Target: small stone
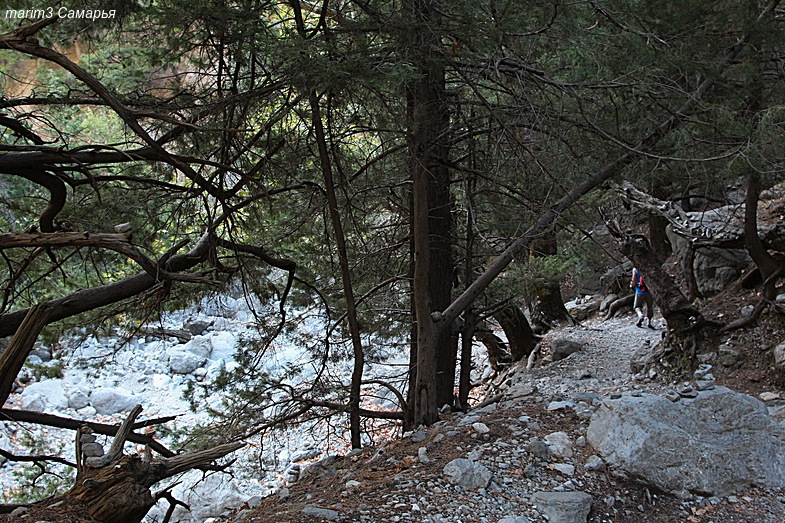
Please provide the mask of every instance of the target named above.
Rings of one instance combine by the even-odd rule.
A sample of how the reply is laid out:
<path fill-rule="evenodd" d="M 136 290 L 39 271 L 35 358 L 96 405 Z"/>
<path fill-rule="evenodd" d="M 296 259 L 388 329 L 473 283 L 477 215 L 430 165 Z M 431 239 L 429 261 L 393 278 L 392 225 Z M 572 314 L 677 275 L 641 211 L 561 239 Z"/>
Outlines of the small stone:
<path fill-rule="evenodd" d="M 670 390 L 665 394 L 665 398 L 673 402 L 677 402 L 680 400 L 681 396 L 676 391 Z"/>
<path fill-rule="evenodd" d="M 490 470 L 479 462 L 473 462 L 467 459 L 460 458 L 452 461 L 445 466 L 443 471 L 449 482 L 455 485 L 467 488 L 483 488 L 487 487 L 491 480 L 492 474 Z"/>
<path fill-rule="evenodd" d="M 773 401 L 781 399 L 781 397 L 779 393 L 773 392 L 762 392 L 759 396 L 760 400 L 766 402 Z"/>
<path fill-rule="evenodd" d="M 696 390 L 701 391 L 710 390 L 715 388 L 715 383 L 714 379 L 707 380 L 706 378 L 701 380 L 696 380 Z"/>
<path fill-rule="evenodd" d="M 551 468 L 558 471 L 563 474 L 568 476 L 572 476 L 575 472 L 575 468 L 573 465 L 565 463 L 556 463 L 551 465 Z"/>
<path fill-rule="evenodd" d="M 423 441 L 427 438 L 427 432 L 420 431 L 412 434 L 411 437 L 412 442 L 417 443 L 419 443 Z"/>
<path fill-rule="evenodd" d="M 718 347 L 717 355 L 719 364 L 725 367 L 733 367 L 737 365 L 742 358 L 742 353 L 739 351 L 727 345 L 723 344 Z"/>
<path fill-rule="evenodd" d="M 570 409 L 574 407 L 574 403 L 570 401 L 554 401 L 550 402 L 547 408 L 548 411 L 552 411 L 565 410 Z"/>
<path fill-rule="evenodd" d="M 79 438 L 81 443 L 92 443 L 96 442 L 96 438 L 97 439 L 95 435 L 90 433 L 82 433 Z"/>
<path fill-rule="evenodd" d="M 90 467 L 95 468 L 100 468 L 109 465 L 111 462 L 111 456 L 107 454 L 97 457 L 87 457 L 85 460 L 85 464 Z"/>
<path fill-rule="evenodd" d="M 470 452 L 469 452 L 468 456 L 467 456 L 470 461 L 477 461 L 481 459 L 483 455 L 483 450 L 474 450 Z"/>
<path fill-rule="evenodd" d="M 490 432 L 490 430 L 488 426 L 484 423 L 480 422 L 472 423 L 472 427 L 477 433 L 482 434 L 486 434 Z"/>
<path fill-rule="evenodd" d="M 533 455 L 538 458 L 545 460 L 549 459 L 551 454 L 550 447 L 543 441 L 539 439 L 532 439 L 527 446 L 527 450 Z"/>
<path fill-rule="evenodd" d="M 532 496 L 533 503 L 547 516 L 549 521 L 553 523 L 560 523 L 586 521 L 590 512 L 592 503 L 592 496 L 583 492 L 535 492 Z"/>
<path fill-rule="evenodd" d="M 709 364 L 703 363 L 705 364 L 700 364 L 698 369 L 694 372 L 693 377 L 696 379 L 703 379 L 709 372 L 712 368 L 713 367 Z"/>
<path fill-rule="evenodd" d="M 321 508 L 309 505 L 304 508 L 301 512 L 306 515 L 313 516 L 319 518 L 327 519 L 333 521 L 338 521 L 340 517 L 340 513 L 334 510 Z"/>
<path fill-rule="evenodd" d="M 550 453 L 558 458 L 571 458 L 573 455 L 572 442 L 569 436 L 563 432 L 555 432 L 548 435 L 544 438 L 550 449 Z"/>
<path fill-rule="evenodd" d="M 277 496 L 281 501 L 287 500 L 291 495 L 291 491 L 287 488 L 282 488 L 277 491 Z M 253 508 L 255 507 L 250 507 Z"/>
<path fill-rule="evenodd" d="M 690 398 L 688 399 L 696 398 L 698 395 L 698 391 L 697 391 L 690 386 L 686 386 L 679 391 L 679 395 L 684 398 Z"/>
<path fill-rule="evenodd" d="M 600 457 L 596 455 L 592 455 L 587 459 L 584 465 L 584 469 L 588 471 L 601 471 L 604 467 L 604 462 Z"/>
<path fill-rule="evenodd" d="M 427 449 L 426 447 L 420 447 L 418 450 L 418 458 L 419 462 L 424 463 L 428 463 L 431 461 L 428 457 L 426 453 Z"/>
<path fill-rule="evenodd" d="M 99 457 L 104 455 L 104 450 L 101 444 L 93 442 L 91 443 L 82 443 L 82 454 L 87 457 Z"/>
<path fill-rule="evenodd" d="M 580 351 L 584 346 L 579 342 L 563 338 L 554 339 L 551 345 L 551 356 L 553 361 L 558 361 L 563 359 L 576 352 Z"/>
<path fill-rule="evenodd" d="M 612 392 L 610 395 L 610 399 L 612 400 L 619 399 L 622 397 L 622 393 L 620 392 Z"/>

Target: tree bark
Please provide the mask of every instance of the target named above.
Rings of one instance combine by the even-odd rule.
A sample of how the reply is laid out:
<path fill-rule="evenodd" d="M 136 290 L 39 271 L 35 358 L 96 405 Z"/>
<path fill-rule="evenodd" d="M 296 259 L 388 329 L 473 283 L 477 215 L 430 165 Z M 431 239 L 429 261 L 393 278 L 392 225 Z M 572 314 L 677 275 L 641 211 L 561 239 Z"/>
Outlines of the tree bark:
<path fill-rule="evenodd" d="M 486 348 L 488 355 L 490 364 L 494 371 L 499 372 L 504 368 L 504 364 L 509 364 L 512 360 L 510 353 L 505 347 L 504 343 L 498 336 L 487 330 L 478 330 L 474 335 Z"/>
<path fill-rule="evenodd" d="M 49 315 L 52 309 L 47 303 L 41 303 L 28 310 L 22 323 L 6 349 L 0 356 L 0 408 L 4 405 L 13 389 L 14 382 L 32 349 L 40 333 L 49 322 Z"/>
<path fill-rule="evenodd" d="M 668 222 L 664 217 L 652 214 L 649 214 L 648 221 L 649 236 L 653 251 L 657 255 L 659 259 L 665 259 L 671 254 L 672 250 L 666 234 L 666 229 Z"/>
<path fill-rule="evenodd" d="M 413 420 L 415 425 L 422 424 L 430 425 L 438 419 L 438 407 L 446 403 L 453 404 L 457 340 L 452 334 L 451 324 L 437 326 L 430 314 L 446 309 L 450 302 L 454 270 L 452 258 L 452 226 L 449 170 L 447 166 L 449 117 L 446 98 L 444 58 L 437 51 L 441 44 L 438 29 L 441 22 L 439 2 L 435 0 L 405 0 L 404 7 L 411 29 L 403 46 L 411 57 L 420 75 L 407 86 L 407 110 L 409 122 L 409 166 L 412 182 L 412 224 L 414 244 L 414 305 L 417 328 L 417 358 L 414 391 Z"/>
<path fill-rule="evenodd" d="M 508 341 L 510 353 L 513 363 L 528 357 L 540 339 L 534 332 L 523 311 L 517 305 L 508 305 L 503 308 L 494 314 L 494 318 L 498 321 L 503 330 Z"/>
<path fill-rule="evenodd" d="M 666 322 L 667 329 L 662 352 L 668 355 L 669 364 L 679 372 L 692 370 L 695 365 L 695 357 L 699 352 L 716 348 L 720 324 L 706 320 L 697 308 L 687 299 L 673 280 L 662 268 L 661 262 L 657 259 L 645 238 L 640 236 L 623 238 L 620 250 L 635 266 L 642 273 L 647 287 L 652 294 L 655 302 Z"/>
<path fill-rule="evenodd" d="M 618 310 L 624 307 L 628 307 L 632 308 L 634 301 L 634 294 L 633 294 L 618 299 L 612 302 L 609 306 L 607 314 L 606 319 L 612 318 Z"/>
<path fill-rule="evenodd" d="M 764 283 L 762 294 L 765 300 L 772 301 L 776 296 L 776 287 L 777 277 L 771 278 L 781 270 L 781 264 L 769 253 L 758 235 L 757 217 L 759 196 L 761 191 L 760 178 L 758 172 L 752 169 L 748 176 L 748 186 L 745 201 L 745 214 L 744 227 L 745 245 L 748 252 L 759 270 Z"/>

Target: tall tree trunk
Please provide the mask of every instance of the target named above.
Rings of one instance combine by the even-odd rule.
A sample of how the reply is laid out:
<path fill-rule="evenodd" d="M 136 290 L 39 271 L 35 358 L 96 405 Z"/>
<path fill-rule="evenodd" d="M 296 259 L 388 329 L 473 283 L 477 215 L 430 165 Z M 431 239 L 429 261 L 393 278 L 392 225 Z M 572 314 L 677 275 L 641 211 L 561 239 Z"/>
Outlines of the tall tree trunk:
<path fill-rule="evenodd" d="M 353 351 L 353 369 L 350 388 L 349 408 L 351 443 L 353 448 L 361 448 L 360 400 L 362 377 L 364 366 L 364 356 L 349 263 L 345 236 L 336 194 L 329 151 L 322 121 L 319 97 L 315 89 L 309 93 L 313 129 L 316 138 L 321 170 L 328 202 L 329 212 L 337 249 L 343 289 L 347 310 L 346 314 Z M 305 41 L 308 37 L 299 1 L 293 0 L 289 2 L 293 10 L 298 32 Z"/>
<path fill-rule="evenodd" d="M 310 95 L 310 101 L 312 116 L 312 122 L 318 146 L 321 170 L 323 175 L 328 203 L 330 217 L 339 257 L 339 263 L 347 311 L 346 315 L 353 349 L 353 369 L 350 388 L 349 408 L 351 443 L 353 448 L 361 448 L 360 399 L 362 378 L 364 366 L 364 357 L 356 306 L 352 283 L 345 236 L 337 200 L 330 158 L 321 117 L 319 101 L 317 94 L 314 90 Z"/>
<path fill-rule="evenodd" d="M 472 352 L 476 320 L 476 314 L 470 306 L 464 313 L 464 323 L 461 335 L 461 363 L 458 390 L 458 400 L 461 410 L 468 412 L 468 401 L 471 385 Z M 464 283 L 468 287 L 474 279 L 473 255 L 474 239 L 474 227 L 473 198 L 476 185 L 476 177 L 470 173 L 466 174 L 466 199 L 467 203 L 466 216 L 466 241 L 464 255 Z M 472 168 L 475 168 L 474 162 L 476 157 L 472 141 L 470 145 Z"/>
<path fill-rule="evenodd" d="M 406 401 L 409 408 L 405 409 L 405 416 L 403 425 L 404 431 L 414 430 L 417 426 L 414 422 L 414 411 L 412 407 L 415 403 L 416 397 L 417 366 L 418 360 L 418 329 L 417 314 L 414 285 L 415 263 L 414 220 L 411 219 L 409 225 L 409 263 L 407 276 L 410 283 L 409 303 L 411 318 L 409 333 L 410 348 L 409 352 L 408 377 L 408 384 Z M 414 217 L 413 206 L 413 195 L 411 191 L 409 192 L 410 217 Z"/>
<path fill-rule="evenodd" d="M 415 424 L 430 424 L 437 420 L 437 409 L 441 404 L 452 403 L 455 378 L 456 340 L 449 325 L 441 325 L 431 320 L 431 313 L 446 309 L 450 305 L 453 274 L 451 201 L 449 171 L 447 167 L 449 114 L 447 109 L 444 62 L 439 50 L 441 45 L 438 28 L 441 22 L 439 2 L 435 0 L 405 0 L 404 7 L 411 28 L 404 46 L 420 75 L 407 87 L 407 98 L 409 125 L 409 165 L 412 181 L 413 201 L 411 217 L 414 243 L 414 306 L 417 325 L 417 361 L 412 410 Z"/>

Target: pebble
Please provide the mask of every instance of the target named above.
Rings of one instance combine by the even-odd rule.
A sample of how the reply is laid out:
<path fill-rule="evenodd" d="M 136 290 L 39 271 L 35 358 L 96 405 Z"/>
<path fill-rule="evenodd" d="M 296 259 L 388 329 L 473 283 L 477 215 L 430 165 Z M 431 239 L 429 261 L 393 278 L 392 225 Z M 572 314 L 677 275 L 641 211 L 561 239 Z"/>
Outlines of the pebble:
<path fill-rule="evenodd" d="M 480 422 L 477 422 L 472 424 L 472 428 L 479 434 L 486 434 L 490 432 L 490 430 L 488 426 L 484 423 Z"/>

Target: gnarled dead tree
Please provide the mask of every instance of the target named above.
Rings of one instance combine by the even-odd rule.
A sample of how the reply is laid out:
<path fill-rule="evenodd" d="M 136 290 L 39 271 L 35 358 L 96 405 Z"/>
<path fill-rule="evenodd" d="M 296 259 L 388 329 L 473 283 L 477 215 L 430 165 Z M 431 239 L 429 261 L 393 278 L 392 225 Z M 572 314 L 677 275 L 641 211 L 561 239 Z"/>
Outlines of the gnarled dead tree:
<path fill-rule="evenodd" d="M 645 277 L 646 285 L 650 291 L 667 325 L 665 336 L 657 348 L 650 363 L 656 360 L 679 372 L 692 370 L 696 363 L 696 355 L 701 352 L 715 349 L 718 343 L 717 337 L 719 333 L 720 324 L 706 319 L 696 307 L 689 301 L 669 274 L 663 269 L 662 260 L 659 260 L 644 236 L 621 233 L 616 227 L 609 225 L 609 230 L 619 242 L 621 253 L 633 262 Z"/>
<path fill-rule="evenodd" d="M 85 506 L 91 517 L 99 521 L 109 523 L 137 523 L 141 521 L 153 505 L 162 497 L 168 497 L 168 491 L 153 493 L 150 488 L 161 481 L 192 469 L 211 470 L 222 470 L 226 466 L 216 466 L 214 462 L 243 447 L 244 443 L 238 442 L 228 443 L 200 451 L 175 454 L 164 449 L 165 457 L 153 457 L 151 446 L 147 445 L 143 455 L 127 454 L 123 451 L 126 441 L 145 437 L 133 433 L 133 428 L 140 426 L 134 422 L 143 409 L 137 404 L 117 430 L 110 449 L 104 454 L 99 444 L 95 443 L 92 425 L 82 425 L 76 430 L 77 474 L 74 486 L 62 495 L 40 501 L 37 505 L 69 507 L 74 506 Z M 82 504 L 63 503 L 63 501 L 77 500 Z"/>
<path fill-rule="evenodd" d="M 682 260 L 682 268 L 690 299 L 698 296 L 692 264 L 695 253 L 701 249 L 709 247 L 722 248 L 745 248 L 755 264 L 756 270 L 761 276 L 762 285 L 761 298 L 749 315 L 721 327 L 724 332 L 753 324 L 768 305 L 772 304 L 776 294 L 776 283 L 785 273 L 785 254 L 780 252 L 770 253 L 771 241 L 765 241 L 761 236 L 758 225 L 759 199 L 761 190 L 759 176 L 754 172 L 748 176 L 747 194 L 744 207 L 737 211 L 737 215 L 733 217 L 738 223 L 723 230 L 709 230 L 695 226 L 694 222 L 684 210 L 670 202 L 660 200 L 638 189 L 628 182 L 621 183 L 615 191 L 619 198 L 629 205 L 665 219 L 673 232 L 687 240 L 689 248 L 686 260 Z M 618 235 L 621 227 L 617 225 L 614 229 Z"/>

